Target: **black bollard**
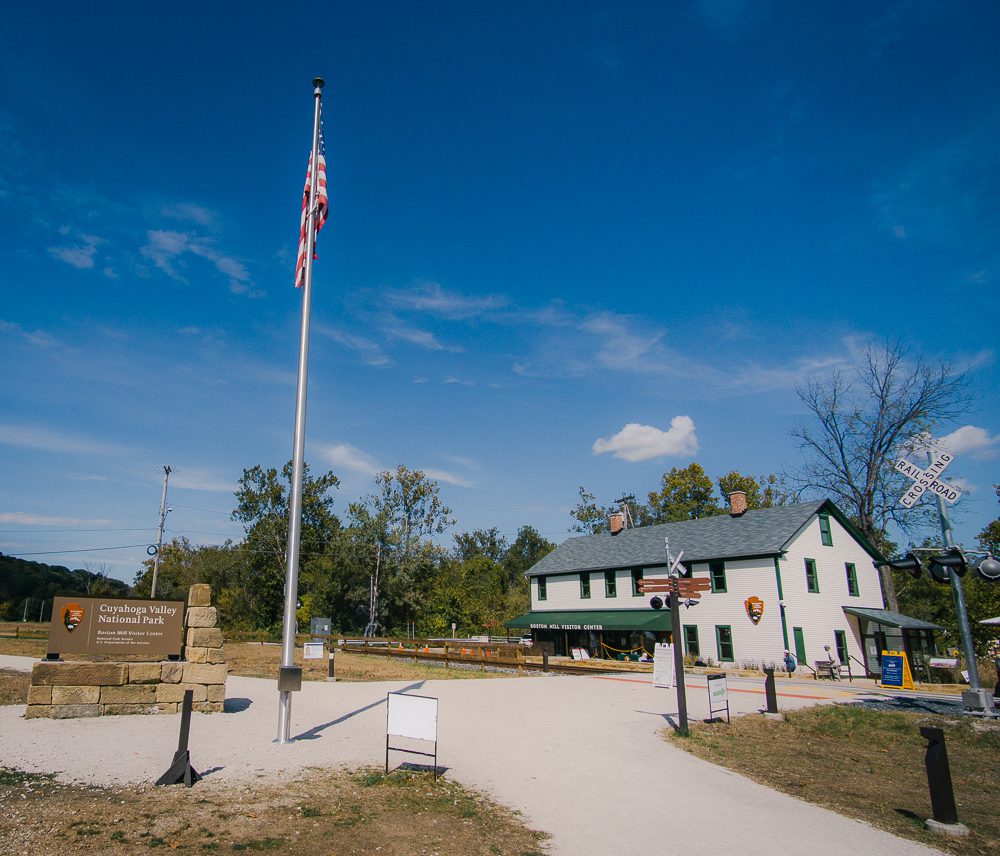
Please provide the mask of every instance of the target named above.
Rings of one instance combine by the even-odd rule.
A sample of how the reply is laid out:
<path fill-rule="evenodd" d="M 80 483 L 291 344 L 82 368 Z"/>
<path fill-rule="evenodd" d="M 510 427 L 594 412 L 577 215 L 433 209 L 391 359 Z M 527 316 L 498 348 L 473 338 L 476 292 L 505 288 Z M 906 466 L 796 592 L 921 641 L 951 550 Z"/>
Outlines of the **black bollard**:
<path fill-rule="evenodd" d="M 329 652 L 328 663 L 328 672 L 327 681 L 336 681 L 335 675 L 334 654 L 332 650 Z"/>
<path fill-rule="evenodd" d="M 925 762 L 934 820 L 942 824 L 953 825 L 958 823 L 958 819 L 943 729 L 934 727 L 920 727 L 920 735 L 928 741 L 926 751 Z"/>
<path fill-rule="evenodd" d="M 766 713 L 778 713 L 774 672 L 774 667 L 764 668 L 765 680 Z"/>
<path fill-rule="evenodd" d="M 549 672 L 548 659 L 548 655 L 547 651 L 543 651 L 542 656 L 543 672 Z"/>
<path fill-rule="evenodd" d="M 156 782 L 157 785 L 183 784 L 189 788 L 203 777 L 191 766 L 188 742 L 192 708 L 193 690 L 185 690 L 181 718 L 181 726 L 177 750 L 170 767 Z"/>

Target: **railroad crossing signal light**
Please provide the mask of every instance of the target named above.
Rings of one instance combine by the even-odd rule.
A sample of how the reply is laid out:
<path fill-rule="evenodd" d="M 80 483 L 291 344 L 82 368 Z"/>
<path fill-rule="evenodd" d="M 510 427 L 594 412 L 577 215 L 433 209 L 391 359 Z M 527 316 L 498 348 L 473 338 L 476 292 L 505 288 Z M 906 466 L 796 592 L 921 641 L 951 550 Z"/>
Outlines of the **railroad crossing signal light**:
<path fill-rule="evenodd" d="M 661 599 L 659 596 L 655 596 L 650 599 L 650 607 L 655 610 L 662 609 L 665 605 L 668 609 L 670 606 L 670 595 L 666 595 L 666 597 Z"/>
<path fill-rule="evenodd" d="M 947 571 L 952 569 L 960 578 L 966 574 L 967 566 L 963 553 L 957 548 L 952 547 L 945 554 L 931 557 L 929 569 L 932 576 L 937 581 L 946 583 L 950 581 Z"/>
<path fill-rule="evenodd" d="M 911 574 L 915 578 L 919 578 L 922 572 L 922 567 L 920 561 L 912 552 L 908 552 L 901 560 L 887 562 L 891 569 L 905 571 Z"/>
<path fill-rule="evenodd" d="M 979 575 L 984 579 L 991 582 L 1000 582 L 1000 562 L 990 554 L 975 561 L 974 565 Z"/>

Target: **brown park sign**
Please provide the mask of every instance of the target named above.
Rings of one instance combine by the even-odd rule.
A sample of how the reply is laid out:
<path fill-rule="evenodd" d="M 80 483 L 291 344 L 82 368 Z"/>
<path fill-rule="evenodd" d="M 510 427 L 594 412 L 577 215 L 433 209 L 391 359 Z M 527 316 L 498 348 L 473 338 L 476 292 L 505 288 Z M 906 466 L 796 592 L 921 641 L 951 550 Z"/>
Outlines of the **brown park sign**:
<path fill-rule="evenodd" d="M 185 602 L 181 600 L 151 600 L 74 597 L 54 597 L 48 652 L 62 654 L 76 654 L 141 655 L 149 660 L 181 655 L 183 640 Z"/>

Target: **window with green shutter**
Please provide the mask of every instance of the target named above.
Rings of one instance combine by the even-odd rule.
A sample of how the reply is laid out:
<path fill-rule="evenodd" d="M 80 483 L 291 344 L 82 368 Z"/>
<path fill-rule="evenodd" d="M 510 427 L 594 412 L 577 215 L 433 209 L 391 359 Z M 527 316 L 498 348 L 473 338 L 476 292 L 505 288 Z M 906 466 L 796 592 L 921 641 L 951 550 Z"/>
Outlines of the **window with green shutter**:
<path fill-rule="evenodd" d="M 580 589 L 580 595 L 581 599 L 588 599 L 591 597 L 590 580 L 590 573 L 585 572 L 579 575 Z"/>
<path fill-rule="evenodd" d="M 846 634 L 844 630 L 835 630 L 835 643 L 837 656 L 840 663 L 847 663 L 849 654 L 848 652 Z"/>
<path fill-rule="evenodd" d="M 538 600 L 543 601 L 547 599 L 547 582 L 545 577 L 538 577 Z"/>
<path fill-rule="evenodd" d="M 639 581 L 643 579 L 643 569 L 639 568 L 631 570 L 632 590 L 632 596 L 641 596 L 642 594 L 639 589 Z"/>
<path fill-rule="evenodd" d="M 829 515 L 825 514 L 821 514 L 819 517 L 819 521 L 821 536 L 821 543 L 825 546 L 833 546 L 832 533 L 830 523 Z"/>
<path fill-rule="evenodd" d="M 709 567 L 711 586 L 712 593 L 722 592 L 723 593 L 727 591 L 725 565 L 723 561 L 719 560 L 714 560 L 709 562 Z"/>
<path fill-rule="evenodd" d="M 815 560 L 807 558 L 805 561 L 805 567 L 807 587 L 808 592 L 813 593 L 819 593 L 819 588 L 816 564 Z"/>
<path fill-rule="evenodd" d="M 700 656 L 700 648 L 698 632 L 698 627 L 695 625 L 686 625 L 683 627 L 684 633 L 685 654 L 697 657 Z"/>
<path fill-rule="evenodd" d="M 731 626 L 727 625 L 716 625 L 715 629 L 716 633 L 718 656 L 720 662 L 734 662 L 734 649 L 732 635 Z"/>
<path fill-rule="evenodd" d="M 859 590 L 857 578 L 856 568 L 854 563 L 845 563 L 845 569 L 849 596 L 859 597 Z"/>
<path fill-rule="evenodd" d="M 607 598 L 616 598 L 616 575 L 615 571 L 604 571 L 605 587 L 605 594 Z"/>

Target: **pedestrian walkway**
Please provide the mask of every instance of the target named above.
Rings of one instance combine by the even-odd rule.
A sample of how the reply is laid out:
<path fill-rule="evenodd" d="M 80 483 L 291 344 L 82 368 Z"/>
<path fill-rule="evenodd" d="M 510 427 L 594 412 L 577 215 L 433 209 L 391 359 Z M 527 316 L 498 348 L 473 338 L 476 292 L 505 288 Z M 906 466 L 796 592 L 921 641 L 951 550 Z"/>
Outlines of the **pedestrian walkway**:
<path fill-rule="evenodd" d="M 713 856 L 723 853 L 828 856 L 859 852 L 906 856 L 936 852 L 773 790 L 691 756 L 664 741 L 661 732 L 676 721 L 676 694 L 630 676 L 548 676 L 531 678 L 400 683 L 306 683 L 292 703 L 293 744 L 276 745 L 277 693 L 274 680 L 229 677 L 226 714 L 195 714 L 191 726 L 191 757 L 196 769 L 211 771 L 199 788 L 216 782 L 253 782 L 260 774 L 294 776 L 309 767 L 382 765 L 384 757 L 387 691 L 407 691 L 440 698 L 439 762 L 448 777 L 484 791 L 503 804 L 522 812 L 528 824 L 553 836 L 546 850 L 556 856 L 611 856 L 660 853 Z M 79 720 L 23 720 L 20 706 L 0 707 L 0 765 L 42 772 L 62 772 L 66 777 L 96 783 L 153 781 L 176 748 L 178 717 L 120 717 Z M 788 709 L 836 700 L 843 688 L 791 682 L 779 684 L 779 706 Z M 763 681 L 735 678 L 730 682 L 732 713 L 755 711 L 763 706 Z M 691 719 L 707 717 L 708 699 L 703 676 L 689 676 L 688 703 Z"/>

